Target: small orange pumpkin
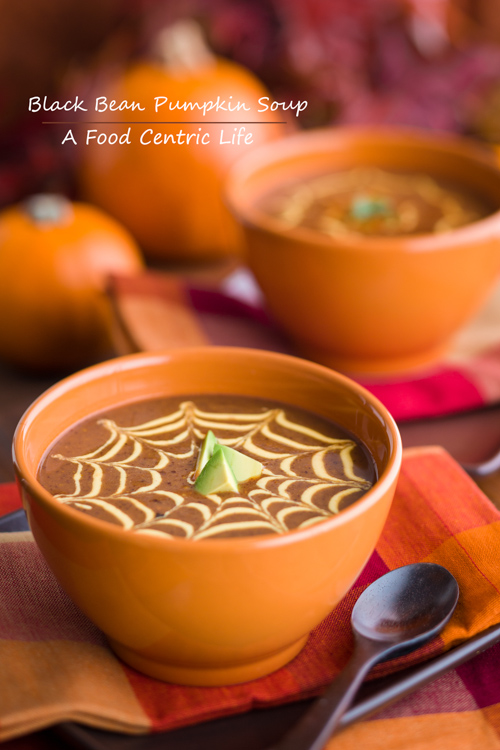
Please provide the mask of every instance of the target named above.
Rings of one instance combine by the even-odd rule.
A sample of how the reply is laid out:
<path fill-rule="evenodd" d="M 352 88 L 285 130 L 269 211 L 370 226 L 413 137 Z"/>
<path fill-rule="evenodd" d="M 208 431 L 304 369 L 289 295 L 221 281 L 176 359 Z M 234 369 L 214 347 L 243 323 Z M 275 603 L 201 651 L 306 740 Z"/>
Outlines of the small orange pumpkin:
<path fill-rule="evenodd" d="M 142 256 L 133 238 L 114 220 L 95 207 L 70 201 L 58 195 L 38 195 L 0 212 L 0 357 L 11 364 L 39 371 L 69 369 L 88 364 L 109 353 L 111 309 L 106 292 L 106 283 L 111 274 L 127 275 L 139 272 L 143 267 Z"/>
<path fill-rule="evenodd" d="M 225 174 L 233 162 L 254 146 L 284 135 L 283 115 L 271 110 L 257 113 L 264 106 L 257 101 L 268 94 L 259 80 L 242 66 L 213 56 L 204 45 L 195 27 L 185 22 L 167 30 L 161 38 L 159 59 L 155 62 L 141 61 L 133 64 L 104 91 L 98 88 L 99 97 L 106 97 L 105 104 L 115 101 L 118 108 L 122 102 L 140 105 L 143 109 L 106 111 L 96 116 L 113 124 L 91 125 L 85 128 L 93 130 L 91 141 L 87 146 L 87 132 L 79 131 L 79 145 L 83 139 L 80 173 L 83 195 L 121 221 L 133 234 L 147 257 L 156 260 L 173 259 L 190 260 L 240 254 L 242 242 L 240 230 L 225 205 L 222 193 Z M 240 101 L 248 108 L 234 111 L 215 109 L 205 112 L 189 108 L 189 103 L 203 104 L 218 101 L 234 107 Z M 96 143 L 97 133 L 103 139 L 113 133 L 129 140 L 125 143 Z M 156 111 L 156 99 L 167 97 L 168 101 Z M 169 105 L 178 103 L 188 108 L 170 110 Z M 240 142 L 231 142 L 243 126 Z M 244 144 L 244 136 L 250 133 L 252 142 Z"/>

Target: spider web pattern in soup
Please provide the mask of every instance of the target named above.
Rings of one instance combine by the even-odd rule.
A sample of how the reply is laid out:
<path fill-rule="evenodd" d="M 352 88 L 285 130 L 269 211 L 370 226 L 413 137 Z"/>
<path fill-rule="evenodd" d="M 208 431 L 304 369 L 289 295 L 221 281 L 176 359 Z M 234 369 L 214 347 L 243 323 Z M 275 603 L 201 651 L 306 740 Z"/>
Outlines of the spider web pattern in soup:
<path fill-rule="evenodd" d="M 155 399 L 129 404 L 82 421 L 62 436 L 49 450 L 39 472 L 39 480 L 60 502 L 69 504 L 80 511 L 140 533 L 157 534 L 198 539 L 282 533 L 316 523 L 337 513 L 360 498 L 376 480 L 375 465 L 366 448 L 336 424 L 298 408 L 261 399 L 213 394 Z M 263 464 L 262 476 L 240 484 L 237 493 L 227 492 L 205 496 L 194 489 L 194 471 L 201 443 L 208 430 L 212 430 L 220 442 L 256 459 Z"/>

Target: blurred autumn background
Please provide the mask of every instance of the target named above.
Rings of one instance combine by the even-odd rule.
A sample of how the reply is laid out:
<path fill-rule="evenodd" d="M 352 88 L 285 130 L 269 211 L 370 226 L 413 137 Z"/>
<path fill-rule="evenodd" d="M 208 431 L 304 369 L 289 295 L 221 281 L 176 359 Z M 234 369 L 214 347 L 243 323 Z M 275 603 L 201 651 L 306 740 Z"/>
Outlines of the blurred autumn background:
<path fill-rule="evenodd" d="M 209 99 L 234 93 L 234 100 L 255 100 L 265 91 L 279 102 L 308 101 L 308 108 L 296 120 L 298 128 L 370 123 L 400 125 L 464 134 L 486 144 L 500 144 L 500 0 L 182 0 L 0 0 L 0 315 L 14 322 L 0 328 L 0 360 L 29 369 L 75 369 L 107 354 L 114 317 L 109 301 L 111 280 L 125 274 L 136 279 L 151 262 L 205 260 L 212 256 L 239 258 L 241 244 L 240 231 L 222 199 L 222 185 L 230 162 L 239 158 L 240 148 L 204 150 L 202 158 L 187 146 L 143 151 L 133 143 L 110 154 L 102 147 L 60 145 L 68 126 L 44 124 L 44 120 L 74 120 L 78 115 L 70 111 L 57 117 L 27 111 L 30 96 L 63 103 L 105 91 L 128 101 L 152 101 L 159 89 L 168 90 L 171 100 Z M 183 47 L 182 75 L 162 56 L 161 79 L 154 52 L 160 30 L 176 28 L 186 18 L 203 35 Z M 276 122 L 256 131 L 255 140 L 283 136 L 284 127 Z M 102 116 L 114 127 L 120 113 Z M 154 121 L 155 113 L 143 112 L 143 121 Z M 86 208 L 75 207 L 75 201 L 92 203 Z M 42 201 L 25 202 L 37 193 Z"/>
<path fill-rule="evenodd" d="M 39 190 L 71 190 L 72 164 L 67 162 L 71 151 L 59 148 L 59 134 L 40 124 L 44 115 L 27 114 L 28 98 L 39 94 L 63 100 L 96 71 L 121 64 L 144 53 L 159 26 L 185 16 L 196 18 L 204 29 L 210 45 L 217 54 L 231 58 L 253 71 L 277 99 L 308 99 L 309 107 L 299 120 L 302 127 L 351 123 L 395 123 L 465 133 L 492 143 L 500 139 L 500 0 L 285 0 L 183 0 L 85 0 L 0 0 L 0 206 Z"/>

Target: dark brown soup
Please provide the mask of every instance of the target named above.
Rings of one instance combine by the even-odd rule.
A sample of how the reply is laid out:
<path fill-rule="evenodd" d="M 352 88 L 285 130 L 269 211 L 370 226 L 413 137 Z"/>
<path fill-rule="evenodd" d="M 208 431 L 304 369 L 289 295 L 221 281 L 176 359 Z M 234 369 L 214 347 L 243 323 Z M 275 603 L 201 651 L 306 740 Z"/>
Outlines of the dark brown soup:
<path fill-rule="evenodd" d="M 426 174 L 399 172 L 371 167 L 360 167 L 348 170 L 328 173 L 294 184 L 285 186 L 268 195 L 262 203 L 262 209 L 291 227 L 303 226 L 333 237 L 349 234 L 358 234 L 370 236 L 395 236 L 445 232 L 472 223 L 492 213 L 497 208 L 459 185 L 449 183 Z"/>
<path fill-rule="evenodd" d="M 224 395 L 187 395 L 180 397 L 158 398 L 133 403 L 95 415 L 72 428 L 53 444 L 44 459 L 39 474 L 40 481 L 60 502 L 68 504 L 82 512 L 138 532 L 200 539 L 280 533 L 310 525 L 337 513 L 360 498 L 376 480 L 375 464 L 366 448 L 336 424 L 298 408 L 261 399 Z M 201 444 L 209 429 L 220 442 L 262 463 L 262 475 L 238 485 L 238 492 L 203 495 L 194 488 L 194 472 Z"/>

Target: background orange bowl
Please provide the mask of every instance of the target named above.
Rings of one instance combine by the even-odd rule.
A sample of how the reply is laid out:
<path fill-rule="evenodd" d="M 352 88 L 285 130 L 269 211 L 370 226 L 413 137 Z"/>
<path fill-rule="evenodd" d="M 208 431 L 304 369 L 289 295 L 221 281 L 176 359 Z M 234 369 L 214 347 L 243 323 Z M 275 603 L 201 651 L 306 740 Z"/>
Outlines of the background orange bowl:
<path fill-rule="evenodd" d="M 438 234 L 386 237 L 343 235 L 333 238 L 307 228 L 290 228 L 265 212 L 265 198 L 273 189 L 318 175 L 364 165 L 431 175 L 456 184 L 482 196 L 500 209 L 500 173 L 492 150 L 453 135 L 399 129 L 345 127 L 308 131 L 260 148 L 235 166 L 226 183 L 227 201 L 245 231 L 247 261 L 263 291 L 271 313 L 307 357 L 349 373 L 390 372 L 410 369 L 441 357 L 456 332 L 471 318 L 488 296 L 500 272 L 500 210 L 467 226 Z"/>
<path fill-rule="evenodd" d="M 397 427 L 387 410 L 363 388 L 329 369 L 293 357 L 248 349 L 206 347 L 172 352 L 133 355 L 102 363 L 62 380 L 33 403 L 19 423 L 14 440 L 14 462 L 24 504 L 36 542 L 61 585 L 86 614 L 103 630 L 117 654 L 138 670 L 167 681 L 201 685 L 228 684 L 252 679 L 277 669 L 299 653 L 311 629 L 321 621 L 351 587 L 373 551 L 389 511 L 401 463 L 401 442 Z M 311 527 L 281 535 L 197 541 L 140 535 L 83 514 L 55 500 L 37 481 L 37 470 L 49 446 L 66 429 L 89 414 L 139 399 L 189 393 L 228 393 L 258 396 L 300 406 L 335 421 L 362 439 L 376 462 L 379 479 L 364 497 L 338 515 Z"/>

